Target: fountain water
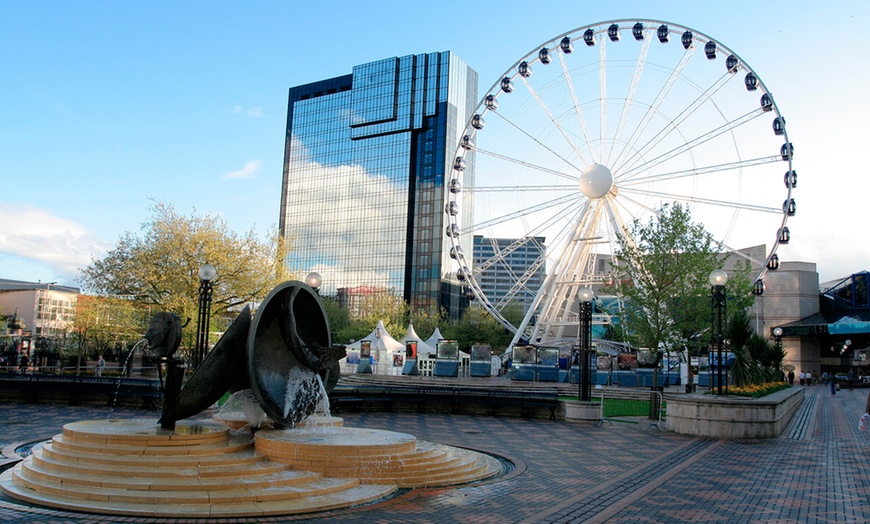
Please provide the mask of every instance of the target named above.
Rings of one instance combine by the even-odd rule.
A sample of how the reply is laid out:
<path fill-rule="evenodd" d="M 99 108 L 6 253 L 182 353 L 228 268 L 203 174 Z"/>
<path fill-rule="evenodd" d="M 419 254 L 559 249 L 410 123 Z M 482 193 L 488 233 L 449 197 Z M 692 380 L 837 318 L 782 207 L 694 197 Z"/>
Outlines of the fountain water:
<path fill-rule="evenodd" d="M 140 345 L 149 343 L 147 338 L 143 338 L 134 345 L 128 354 L 123 365 L 122 371 L 117 378 L 116 387 L 112 402 L 111 403 L 110 410 L 106 418 L 110 418 L 114 411 L 116 406 L 122 383 L 122 376 L 129 376 L 128 370 L 135 352 Z"/>

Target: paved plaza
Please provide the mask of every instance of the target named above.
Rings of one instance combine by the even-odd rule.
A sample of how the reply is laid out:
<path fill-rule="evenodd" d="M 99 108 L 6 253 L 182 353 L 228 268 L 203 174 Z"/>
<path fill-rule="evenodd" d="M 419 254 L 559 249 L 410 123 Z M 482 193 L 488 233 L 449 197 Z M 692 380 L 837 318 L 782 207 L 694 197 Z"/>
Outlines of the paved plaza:
<path fill-rule="evenodd" d="M 258 518 L 256 522 L 445 523 L 551 523 L 574 522 L 648 523 L 683 522 L 726 523 L 765 523 L 870 522 L 870 432 L 860 432 L 857 425 L 868 395 L 867 389 L 843 390 L 834 397 L 822 386 L 805 388 L 806 399 L 790 425 L 779 438 L 766 440 L 721 440 L 680 435 L 632 423 L 601 424 L 442 414 L 342 413 L 346 426 L 384 429 L 412 433 L 416 438 L 495 453 L 511 460 L 516 468 L 501 478 L 465 487 L 411 490 L 366 507 L 303 516 Z M 158 417 L 156 411 L 9 403 L 0 405 L 0 445 L 51 438 L 67 422 L 96 419 Z M 0 497 L 0 522 L 46 523 L 65 522 L 254 522 L 240 519 L 189 520 L 151 519 L 96 516 L 24 506 Z"/>

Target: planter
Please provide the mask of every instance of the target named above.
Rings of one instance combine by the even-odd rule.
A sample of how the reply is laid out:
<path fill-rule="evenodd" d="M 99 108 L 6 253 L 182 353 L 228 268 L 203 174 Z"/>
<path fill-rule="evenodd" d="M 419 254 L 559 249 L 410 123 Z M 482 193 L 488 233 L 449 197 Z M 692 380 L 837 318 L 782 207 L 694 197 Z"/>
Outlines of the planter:
<path fill-rule="evenodd" d="M 792 387 L 757 399 L 744 397 L 727 397 L 719 398 L 711 395 L 693 394 L 667 397 L 667 426 L 669 430 L 679 433 L 720 438 L 775 438 L 783 431 L 804 399 L 804 388 Z"/>
<path fill-rule="evenodd" d="M 601 412 L 602 406 L 600 401 L 569 401 L 561 401 L 556 414 L 557 418 L 563 418 L 567 421 L 594 421 L 596 422 L 601 420 Z"/>

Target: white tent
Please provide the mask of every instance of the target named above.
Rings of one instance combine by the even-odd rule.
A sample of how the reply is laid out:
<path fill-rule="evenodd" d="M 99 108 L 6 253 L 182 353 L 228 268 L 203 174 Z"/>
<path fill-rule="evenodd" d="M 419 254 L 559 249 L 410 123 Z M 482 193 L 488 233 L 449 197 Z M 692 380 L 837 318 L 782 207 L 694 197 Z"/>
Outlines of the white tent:
<path fill-rule="evenodd" d="M 445 338 L 440 332 L 439 328 L 436 327 L 434 333 L 424 342 L 433 348 L 437 348 L 437 343 Z"/>
<path fill-rule="evenodd" d="M 377 373 L 384 374 L 388 374 L 388 368 L 393 365 L 395 355 L 400 355 L 404 357 L 405 345 L 392 337 L 385 328 L 383 321 L 379 321 L 377 327 L 367 336 L 345 347 L 348 353 L 347 361 L 351 363 L 354 361 L 358 362 L 361 348 L 361 343 L 366 340 L 370 342 L 371 355 Z"/>
<path fill-rule="evenodd" d="M 436 353 L 435 352 L 435 347 L 424 341 L 419 336 L 414 329 L 412 322 L 409 326 L 407 334 L 401 341 L 402 345 L 408 342 L 417 342 L 417 355 L 422 356 Z"/>

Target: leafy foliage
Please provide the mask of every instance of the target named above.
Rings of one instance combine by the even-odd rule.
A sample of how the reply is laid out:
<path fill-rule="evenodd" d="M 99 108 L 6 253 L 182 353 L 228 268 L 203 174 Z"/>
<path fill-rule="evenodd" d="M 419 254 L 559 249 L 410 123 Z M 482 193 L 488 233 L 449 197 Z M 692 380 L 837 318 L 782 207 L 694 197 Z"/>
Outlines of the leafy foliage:
<path fill-rule="evenodd" d="M 77 356 L 80 360 L 95 359 L 97 355 L 110 355 L 115 348 L 129 348 L 142 338 L 142 334 L 146 331 L 149 315 L 147 309 L 131 300 L 111 297 L 80 295 L 77 301 L 75 322 L 72 334 L 72 343 L 67 349 L 72 349 L 73 355 L 65 354 L 64 356 Z"/>
<path fill-rule="evenodd" d="M 140 304 L 176 314 L 183 320 L 196 317 L 199 283 L 198 270 L 206 261 L 217 268 L 217 276 L 213 281 L 212 316 L 232 316 L 230 311 L 245 304 L 262 300 L 274 286 L 290 277 L 283 264 L 289 246 L 276 234 L 270 241 L 261 241 L 253 229 L 242 235 L 232 232 L 220 216 L 192 214 L 188 216 L 181 215 L 168 203 L 154 202 L 151 220 L 142 225 L 140 236 L 126 231 L 111 251 L 102 260 L 96 260 L 81 272 L 85 289 L 95 294 L 128 297 Z M 187 329 L 186 336 L 192 336 Z"/>
<path fill-rule="evenodd" d="M 730 342 L 730 348 L 735 356 L 735 362 L 731 369 L 731 377 L 734 384 L 741 387 L 756 384 L 781 381 L 782 377 L 780 367 L 785 355 L 782 348 L 771 343 L 752 329 L 751 323 L 745 310 L 737 310 L 731 317 L 726 332 L 726 337 Z"/>
<path fill-rule="evenodd" d="M 710 292 L 708 278 L 711 271 L 723 268 L 724 260 L 720 247 L 702 225 L 692 222 L 688 208 L 678 203 L 662 205 L 648 222 L 633 221 L 628 233 L 620 237 L 613 263 L 622 283 L 604 291 L 615 293 L 623 298 L 626 308 L 621 320 L 624 324 L 624 335 L 634 347 L 663 348 L 667 351 L 703 346 L 702 337 L 710 329 Z M 749 294 L 748 267 L 741 266 L 729 282 L 735 307 L 742 308 L 751 303 L 753 297 Z"/>
<path fill-rule="evenodd" d="M 505 328 L 496 320 L 481 306 L 474 304 L 465 311 L 459 321 L 451 323 L 441 329 L 446 338 L 458 340 L 459 348 L 468 351 L 473 344 L 489 344 L 495 352 L 504 349 L 509 341 Z"/>

